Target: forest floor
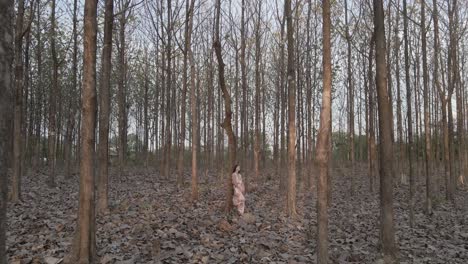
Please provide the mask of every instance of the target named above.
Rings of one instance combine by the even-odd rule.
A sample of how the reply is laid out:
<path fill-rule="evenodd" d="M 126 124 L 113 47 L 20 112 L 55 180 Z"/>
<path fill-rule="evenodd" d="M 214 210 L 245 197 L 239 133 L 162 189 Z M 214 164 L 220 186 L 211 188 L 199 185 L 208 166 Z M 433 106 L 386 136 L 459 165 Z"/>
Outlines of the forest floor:
<path fill-rule="evenodd" d="M 179 192 L 173 180 L 165 180 L 149 170 L 131 169 L 121 175 L 112 169 L 110 184 L 111 214 L 97 218 L 97 246 L 100 263 L 130 264 L 135 263 L 315 263 L 316 231 L 315 192 L 299 192 L 297 202 L 299 217 L 294 220 L 288 219 L 284 212 L 283 199 L 278 192 L 278 180 L 261 180 L 246 196 L 246 215 L 239 217 L 233 213 L 227 216 L 223 212 L 225 192 L 223 183 L 215 173 L 200 175 L 200 200 L 194 204 L 190 203 L 189 185 Z M 60 263 L 69 249 L 76 224 L 78 197 L 78 177 L 66 182 L 60 174 L 57 178 L 57 188 L 51 189 L 46 186 L 46 174 L 37 172 L 23 178 L 23 202 L 19 204 L 10 204 L 8 209 L 7 246 L 10 263 Z M 418 187 L 418 193 L 415 228 L 409 228 L 407 199 L 408 185 L 395 188 L 395 224 L 400 263 L 468 263 L 468 191 L 457 190 L 455 206 L 438 199 L 433 216 L 426 216 L 423 211 L 424 197 L 424 188 L 421 177 Z M 357 173 L 355 194 L 351 196 L 349 190 L 349 181 L 341 173 L 333 172 L 333 196 L 329 216 L 329 250 L 331 263 L 379 263 L 379 197 L 377 192 L 370 193 L 366 173 Z"/>

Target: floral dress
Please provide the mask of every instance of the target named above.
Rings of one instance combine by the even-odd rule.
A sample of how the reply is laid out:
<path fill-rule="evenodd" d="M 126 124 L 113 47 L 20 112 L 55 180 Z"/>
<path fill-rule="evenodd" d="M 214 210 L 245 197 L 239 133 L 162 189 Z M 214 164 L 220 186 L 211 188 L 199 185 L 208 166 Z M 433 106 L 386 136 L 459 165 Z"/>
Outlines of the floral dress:
<path fill-rule="evenodd" d="M 244 213 L 245 205 L 245 199 L 244 195 L 245 189 L 244 184 L 242 180 L 242 176 L 236 172 L 232 174 L 232 182 L 234 190 L 233 202 L 234 206 L 236 206 L 238 211 L 241 215 Z"/>

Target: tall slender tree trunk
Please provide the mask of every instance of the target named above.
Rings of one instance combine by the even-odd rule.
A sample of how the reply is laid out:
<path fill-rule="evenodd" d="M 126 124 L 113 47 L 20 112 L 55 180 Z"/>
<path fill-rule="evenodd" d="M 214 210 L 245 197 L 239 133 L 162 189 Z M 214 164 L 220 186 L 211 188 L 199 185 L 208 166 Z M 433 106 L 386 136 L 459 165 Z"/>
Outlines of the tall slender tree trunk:
<path fill-rule="evenodd" d="M 22 122 L 23 98 L 23 40 L 24 6 L 24 0 L 18 0 L 18 4 L 16 20 L 15 41 L 14 58 L 15 56 L 15 94 L 14 117 L 13 151 L 13 169 L 12 182 L 11 201 L 15 203 L 20 201 L 21 192 L 22 160 L 21 162 L 22 141 L 23 133 L 21 133 Z"/>
<path fill-rule="evenodd" d="M 33 112 L 33 91 L 30 86 L 30 83 L 32 72 L 30 69 L 31 63 L 30 51 L 31 43 L 31 26 L 34 19 L 36 6 L 33 0 L 29 6 L 29 14 L 28 25 L 26 29 L 25 35 L 24 60 L 24 68 L 23 72 L 24 78 L 23 87 L 24 93 L 23 91 L 22 123 L 21 132 L 23 139 L 21 154 L 21 160 L 22 164 L 21 166 L 23 169 L 22 174 L 27 175 L 27 169 L 31 164 L 31 140 L 32 136 Z"/>
<path fill-rule="evenodd" d="M 56 123 L 56 98 L 58 91 L 58 61 L 56 49 L 56 34 L 55 30 L 56 24 L 56 0 L 52 0 L 51 11 L 51 16 L 50 41 L 52 61 L 52 85 L 49 92 L 49 116 L 48 139 L 48 154 L 49 176 L 47 183 L 48 183 L 49 187 L 55 187 L 56 161 L 56 142 L 57 138 L 56 134 L 57 130 Z"/>
<path fill-rule="evenodd" d="M 73 146 L 73 135 L 75 124 L 75 116 L 77 111 L 76 100 L 77 93 L 76 92 L 78 86 L 77 82 L 78 60 L 77 61 L 78 53 L 78 46 L 77 17 L 77 11 L 78 5 L 77 0 L 74 0 L 73 9 L 73 45 L 72 68 L 72 90 L 70 96 L 70 105 L 68 110 L 67 123 L 67 129 L 66 133 L 64 155 L 65 153 L 65 178 L 69 179 L 71 176 L 72 150 Z"/>
<path fill-rule="evenodd" d="M 14 16 L 14 1 L 0 1 L 0 89 L 0 264 L 7 264 L 6 244 L 7 212 L 8 173 L 9 163 L 8 157 L 12 154 L 8 143 L 11 138 L 10 123 L 13 117 L 12 113 L 11 96 L 12 77 L 11 66 L 13 62 L 13 42 L 14 38 L 13 31 L 13 25 L 11 22 Z"/>
<path fill-rule="evenodd" d="M 307 124 L 307 156 L 306 160 L 308 164 L 307 166 L 305 184 L 306 190 L 311 190 L 312 185 L 311 178 L 313 166 L 313 154 L 312 139 L 313 141 L 312 132 L 312 127 L 313 119 L 312 110 L 313 106 L 312 97 L 312 79 L 311 66 L 312 65 L 311 60 L 311 42 L 311 28 L 312 6 L 311 0 L 308 0 L 308 6 L 306 28 L 307 39 L 306 44 L 306 69 L 305 73 L 306 83 L 306 96 L 307 118 L 306 116 Z"/>
<path fill-rule="evenodd" d="M 439 39 L 438 13 L 437 6 L 437 1 L 433 0 L 433 8 L 432 13 L 434 32 L 434 58 L 433 79 L 434 85 L 437 89 L 440 96 L 440 99 L 442 111 L 442 123 L 443 127 L 442 131 L 443 137 L 443 141 L 445 142 L 445 136 L 446 132 L 445 129 L 446 123 L 446 119 L 444 97 L 440 83 L 439 76 L 439 52 L 440 48 Z M 444 157 L 444 177 L 445 179 L 447 174 L 445 156 Z M 436 193 L 438 192 L 440 185 L 439 179 L 437 181 L 436 186 Z M 445 144 L 444 145 L 444 152 L 445 150 Z M 436 160 L 438 160 L 437 158 L 436 156 Z"/>
<path fill-rule="evenodd" d="M 255 36 L 255 124 L 254 147 L 254 175 L 255 179 L 258 179 L 260 172 L 259 164 L 260 156 L 260 97 L 261 75 L 260 69 L 261 57 L 261 34 L 260 30 L 261 16 L 261 2 L 263 1 L 258 1 L 257 19 L 256 23 Z"/>
<path fill-rule="evenodd" d="M 288 129 L 289 133 L 288 144 L 288 170 L 287 193 L 287 205 L 286 207 L 288 216 L 293 217 L 297 217 L 296 206 L 296 133 L 296 73 L 294 51 L 294 34 L 293 21 L 291 9 L 291 0 L 286 0 L 285 5 L 285 13 L 287 25 L 287 45 L 288 59 L 287 68 L 288 90 Z"/>
<path fill-rule="evenodd" d="M 242 0 L 241 5 L 241 25 L 240 33 L 241 37 L 240 50 L 241 79 L 242 95 L 242 100 L 241 125 L 242 136 L 244 155 L 243 159 L 247 164 L 248 158 L 248 139 L 249 135 L 248 126 L 248 116 L 247 111 L 248 101 L 247 88 L 248 90 L 247 83 L 246 54 L 246 22 L 245 15 L 246 5 L 245 0 Z"/>
<path fill-rule="evenodd" d="M 144 132 L 143 145 L 143 153 L 144 165 L 146 169 L 148 167 L 149 157 L 149 132 L 150 126 L 149 115 L 148 111 L 149 111 L 149 77 L 149 71 L 148 52 L 146 48 L 145 50 L 144 73 L 145 74 L 144 81 L 144 103 L 143 116 L 144 128 L 143 134 Z"/>
<path fill-rule="evenodd" d="M 287 91 L 286 93 L 285 62 L 285 33 L 286 17 L 284 13 L 283 15 L 281 24 L 280 43 L 279 67 L 280 75 L 280 93 L 281 99 L 280 116 L 281 114 L 280 123 L 280 145 L 279 158 L 280 160 L 279 165 L 282 169 L 279 171 L 280 175 L 280 181 L 279 188 L 281 194 L 285 194 L 285 190 L 287 190 L 287 186 L 286 176 L 283 170 L 286 166 L 285 158 L 286 138 L 285 132 L 286 112 L 287 107 L 286 105 L 287 101 L 286 97 Z"/>
<path fill-rule="evenodd" d="M 39 90 L 37 101 L 38 105 L 39 103 L 37 114 L 37 122 L 35 128 L 35 147 L 34 151 L 35 155 L 33 165 L 35 169 L 42 164 L 42 160 L 41 145 L 42 145 L 41 138 L 42 123 L 43 109 L 42 104 L 43 106 L 42 70 L 42 48 L 41 27 L 40 11 L 41 11 L 40 1 L 38 0 L 37 3 L 37 32 L 36 36 L 37 44 L 36 55 L 37 65 L 37 86 Z"/>
<path fill-rule="evenodd" d="M 398 176 L 401 176 L 403 169 L 403 162 L 404 154 L 403 139 L 404 141 L 403 132 L 402 107 L 401 91 L 400 76 L 400 55 L 399 57 L 400 50 L 400 46 L 401 42 L 399 38 L 399 28 L 400 12 L 398 11 L 396 14 L 396 20 L 394 30 L 394 46 L 395 68 L 395 76 L 397 89 L 397 112 L 396 110 L 397 118 L 398 144 L 399 151 L 397 163 L 398 163 Z M 396 4 L 398 9 L 399 9 L 399 0 Z"/>
<path fill-rule="evenodd" d="M 380 173 L 380 198 L 381 214 L 380 219 L 381 231 L 380 235 L 383 255 L 385 263 L 394 263 L 396 260 L 396 254 L 397 248 L 395 242 L 395 236 L 393 216 L 393 151 L 391 135 L 391 116 L 389 103 L 386 77 L 387 73 L 385 58 L 386 53 L 383 4 L 382 0 L 374 0 L 374 27 L 376 55 L 376 84 L 378 100 L 379 123 Z"/>
<path fill-rule="evenodd" d="M 191 44 L 192 24 L 191 20 L 193 16 L 193 6 L 189 5 L 189 0 L 186 0 L 186 13 L 185 42 L 183 72 L 183 89 L 182 93 L 181 116 L 181 123 L 179 140 L 179 144 L 178 171 L 178 185 L 181 185 L 183 181 L 183 169 L 184 153 L 185 137 L 185 133 L 186 103 L 186 98 L 188 82 L 187 78 L 188 72 L 188 62 L 190 54 Z"/>
<path fill-rule="evenodd" d="M 193 21 L 195 0 L 187 0 L 186 4 L 187 10 L 187 16 L 186 25 L 187 29 L 186 34 L 186 50 L 190 67 L 190 99 L 191 103 L 192 123 L 192 165 L 191 188 L 191 197 L 192 201 L 198 200 L 198 163 L 197 156 L 198 146 L 197 142 L 198 134 L 198 128 L 199 126 L 198 119 L 196 91 L 196 87 L 195 64 L 192 51 L 191 38 L 193 26 Z"/>
<path fill-rule="evenodd" d="M 331 13 L 329 0 L 323 0 L 322 4 L 323 20 L 323 81 L 322 106 L 320 116 L 320 126 L 317 140 L 316 157 L 318 167 L 317 198 L 317 259 L 317 263 L 321 264 L 328 263 L 328 190 L 330 153 L 331 135 L 331 131 L 332 83 L 331 48 Z"/>
<path fill-rule="evenodd" d="M 352 62 L 351 60 L 352 56 L 351 41 L 351 37 L 349 31 L 348 10 L 348 2 L 349 1 L 345 0 L 345 7 L 346 33 L 347 49 L 347 72 L 348 94 L 348 122 L 349 152 L 349 160 L 351 164 L 351 173 L 350 177 L 351 179 L 350 192 L 352 196 L 354 194 L 355 186 L 355 161 L 354 138 L 354 91 L 352 75 Z"/>
<path fill-rule="evenodd" d="M 120 48 L 118 58 L 119 62 L 118 85 L 118 97 L 117 95 L 118 106 L 118 156 L 120 171 L 122 174 L 122 170 L 126 165 L 127 139 L 127 110 L 126 87 L 126 45 L 125 34 L 127 19 L 127 10 L 129 6 L 130 1 L 126 0 L 121 0 L 120 4 L 119 29 L 119 40 Z"/>
<path fill-rule="evenodd" d="M 438 91 L 440 99 L 441 104 L 442 114 L 443 138 L 442 136 L 444 167 L 444 175 L 446 191 L 446 198 L 450 200 L 450 195 L 448 185 L 448 180 L 450 168 L 450 159 L 449 136 L 449 130 L 447 116 L 447 103 L 446 94 L 443 88 L 439 79 L 439 63 L 441 62 L 440 53 L 439 27 L 438 24 L 438 10 L 437 1 L 435 0 L 433 2 L 433 12 L 434 34 L 434 83 Z"/>
<path fill-rule="evenodd" d="M 94 263 L 97 261 L 96 250 L 95 227 L 94 188 L 94 168 L 96 116 L 96 47 L 97 25 L 97 0 L 85 0 L 84 23 L 84 43 L 83 74 L 82 127 L 81 132 L 83 141 L 82 145 L 80 169 L 80 180 L 79 203 L 78 217 L 76 238 L 69 258 L 68 263 Z"/>
<path fill-rule="evenodd" d="M 104 36 L 104 42 L 101 60 L 102 68 L 100 84 L 100 99 L 99 103 L 100 107 L 99 118 L 99 134 L 98 157 L 99 164 L 98 189 L 97 187 L 98 197 L 97 208 L 98 214 L 103 214 L 108 212 L 108 194 L 109 160 L 109 128 L 110 106 L 110 87 L 111 69 L 112 45 L 113 15 L 113 0 L 105 0 L 105 7 Z"/>
<path fill-rule="evenodd" d="M 172 18 L 171 0 L 167 0 L 167 18 L 168 16 L 167 29 L 166 57 L 167 61 L 166 70 L 167 75 L 166 80 L 166 108 L 166 133 L 165 154 L 164 175 L 168 180 L 169 178 L 171 159 L 171 146 L 172 142 L 171 125 L 171 105 L 172 69 L 172 49 L 171 45 L 172 41 Z"/>
<path fill-rule="evenodd" d="M 369 51 L 368 62 L 368 72 L 367 79 L 368 84 L 367 88 L 368 98 L 368 116 L 367 114 L 368 130 L 367 132 L 368 136 L 368 159 L 369 167 L 368 165 L 369 173 L 369 189 L 372 194 L 374 191 L 375 182 L 376 176 L 375 178 L 376 171 L 375 167 L 376 163 L 376 142 L 375 138 L 374 111 L 374 98 L 375 90 L 374 85 L 373 62 L 373 55 L 375 40 L 375 34 L 373 34 L 371 38 Z"/>
<path fill-rule="evenodd" d="M 425 141 L 425 159 L 426 193 L 426 214 L 432 214 L 432 168 L 431 137 L 429 109 L 430 105 L 428 96 L 429 92 L 429 79 L 427 61 L 427 40 L 425 7 L 425 2 L 421 1 L 421 32 L 423 63 L 423 78 L 424 100 L 424 119 Z"/>
<path fill-rule="evenodd" d="M 449 137 L 449 178 L 448 180 L 449 184 L 447 189 L 448 191 L 448 198 L 453 203 L 455 202 L 454 195 L 456 188 L 456 175 L 454 164 L 455 159 L 454 132 L 454 124 L 452 106 L 452 97 L 453 93 L 456 89 L 457 81 L 456 82 L 457 74 L 457 64 L 458 58 L 457 54 L 458 48 L 458 14 L 458 0 L 453 0 L 448 2 L 449 30 L 449 43 L 448 66 L 447 72 L 448 78 L 448 91 L 447 102 Z"/>
<path fill-rule="evenodd" d="M 413 143 L 413 136 L 412 125 L 413 127 L 411 102 L 411 91 L 412 93 L 410 82 L 409 46 L 408 35 L 408 20 L 409 20 L 407 12 L 407 0 L 403 0 L 404 31 L 404 46 L 405 68 L 406 97 L 407 101 L 407 135 L 408 151 L 407 151 L 409 167 L 409 179 L 410 183 L 409 198 L 409 216 L 410 226 L 413 227 L 414 225 L 415 189 L 415 177 L 413 159 L 414 148 Z"/>

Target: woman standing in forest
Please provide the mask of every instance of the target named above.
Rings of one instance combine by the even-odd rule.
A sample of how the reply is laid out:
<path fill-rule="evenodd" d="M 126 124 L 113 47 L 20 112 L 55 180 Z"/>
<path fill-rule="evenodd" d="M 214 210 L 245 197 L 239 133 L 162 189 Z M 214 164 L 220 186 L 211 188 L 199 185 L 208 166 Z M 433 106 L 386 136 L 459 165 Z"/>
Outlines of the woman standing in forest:
<path fill-rule="evenodd" d="M 237 209 L 240 215 L 244 215 L 245 203 L 245 188 L 240 171 L 240 165 L 236 164 L 233 169 L 232 178 L 232 182 L 234 191 L 233 200 L 233 205 L 237 207 Z"/>

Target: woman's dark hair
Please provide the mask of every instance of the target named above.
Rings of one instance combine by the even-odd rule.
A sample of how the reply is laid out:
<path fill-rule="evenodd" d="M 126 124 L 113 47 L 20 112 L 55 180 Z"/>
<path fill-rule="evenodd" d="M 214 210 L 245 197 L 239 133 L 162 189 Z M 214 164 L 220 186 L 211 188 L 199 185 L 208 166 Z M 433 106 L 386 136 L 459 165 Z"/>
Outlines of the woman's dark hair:
<path fill-rule="evenodd" d="M 236 168 L 240 165 L 239 164 L 235 164 L 233 167 L 233 169 L 232 173 L 236 172 Z"/>

